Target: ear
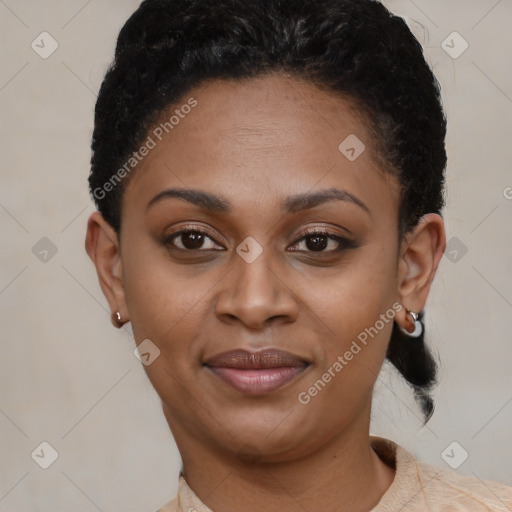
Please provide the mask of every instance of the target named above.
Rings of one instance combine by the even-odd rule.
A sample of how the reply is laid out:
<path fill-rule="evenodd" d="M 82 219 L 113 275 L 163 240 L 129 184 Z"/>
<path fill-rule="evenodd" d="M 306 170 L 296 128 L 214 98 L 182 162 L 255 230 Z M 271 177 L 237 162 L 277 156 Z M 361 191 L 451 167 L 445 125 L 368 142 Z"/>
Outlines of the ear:
<path fill-rule="evenodd" d="M 118 237 L 115 231 L 104 219 L 100 212 L 96 211 L 88 218 L 87 230 L 85 242 L 85 248 L 96 268 L 100 286 L 108 302 L 113 316 L 117 312 L 121 313 L 122 323 L 118 324 L 112 316 L 111 318 L 112 324 L 116 327 L 121 327 L 128 319 L 128 311 L 126 305 L 124 290 L 122 279 L 122 271 L 119 242 Z"/>
<path fill-rule="evenodd" d="M 400 326 L 407 330 L 411 330 L 412 321 L 407 313 L 406 308 L 416 313 L 420 312 L 424 307 L 440 261 L 446 248 L 446 237 L 443 218 L 438 214 L 430 213 L 422 217 L 413 231 L 407 234 L 402 244 L 400 252 L 398 276 L 398 287 L 399 301 L 405 307 L 397 314 L 396 319 Z"/>

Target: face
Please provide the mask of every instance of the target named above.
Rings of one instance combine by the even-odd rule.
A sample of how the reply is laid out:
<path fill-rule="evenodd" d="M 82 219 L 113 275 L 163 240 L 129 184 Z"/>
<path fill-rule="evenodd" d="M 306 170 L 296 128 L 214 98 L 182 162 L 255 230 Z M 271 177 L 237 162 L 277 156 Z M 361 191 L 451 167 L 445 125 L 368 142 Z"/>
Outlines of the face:
<path fill-rule="evenodd" d="M 396 179 L 384 171 L 376 155 L 365 118 L 347 100 L 280 74 L 237 83 L 216 80 L 189 92 L 184 99 L 161 117 L 164 122 L 180 109 L 180 119 L 168 133 L 157 126 L 147 134 L 157 143 L 134 170 L 123 197 L 119 268 L 122 286 L 117 295 L 118 305 L 131 322 L 137 344 L 149 339 L 161 353 L 144 369 L 162 401 L 165 415 L 179 445 L 193 439 L 227 453 L 251 452 L 270 461 L 290 459 L 311 452 L 342 432 L 368 425 L 372 389 L 385 357 L 399 295 L 400 247 L 397 233 L 399 196 Z M 179 109 L 192 98 L 198 103 L 192 108 Z M 266 351 L 263 357 L 249 355 Z"/>

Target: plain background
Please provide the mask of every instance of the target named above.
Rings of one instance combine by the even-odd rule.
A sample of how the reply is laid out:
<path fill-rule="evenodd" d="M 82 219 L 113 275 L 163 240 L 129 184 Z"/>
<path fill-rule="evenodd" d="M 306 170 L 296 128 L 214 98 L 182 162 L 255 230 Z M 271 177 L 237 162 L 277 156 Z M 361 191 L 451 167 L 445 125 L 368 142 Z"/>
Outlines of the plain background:
<path fill-rule="evenodd" d="M 180 459 L 160 407 L 160 402 L 133 353 L 134 344 L 129 325 L 117 332 L 110 324 L 108 307 L 84 248 L 86 220 L 94 208 L 87 189 L 94 102 L 104 73 L 111 60 L 118 31 L 140 2 L 133 0 L 0 0 L 1 69 L 0 82 L 2 185 L 0 192 L 0 226 L 2 237 L 0 268 L 0 307 L 2 340 L 0 363 L 0 511 L 134 511 L 153 511 L 175 496 Z M 426 427 L 421 427 L 421 414 L 404 382 L 386 364 L 376 386 L 371 433 L 391 438 L 423 460 L 440 467 L 448 467 L 441 454 L 453 442 L 457 442 L 453 457 L 461 459 L 464 449 L 469 455 L 457 472 L 512 485 L 512 374 L 511 370 L 512 288 L 512 241 L 510 225 L 512 211 L 511 134 L 512 109 L 511 54 L 512 3 L 507 0 L 387 0 L 388 8 L 404 16 L 425 48 L 426 55 L 440 81 L 449 124 L 446 223 L 449 248 L 442 260 L 426 310 L 429 341 L 442 360 L 439 386 L 435 389 L 436 412 Z M 35 463 L 30 454 L 45 440 L 58 452 L 58 459 L 46 470 Z M 41 58 L 30 45 L 46 30 L 60 45 L 48 59 Z M 452 53 L 463 48 L 456 30 L 470 47 L 455 59 L 440 46 L 447 37 Z"/>

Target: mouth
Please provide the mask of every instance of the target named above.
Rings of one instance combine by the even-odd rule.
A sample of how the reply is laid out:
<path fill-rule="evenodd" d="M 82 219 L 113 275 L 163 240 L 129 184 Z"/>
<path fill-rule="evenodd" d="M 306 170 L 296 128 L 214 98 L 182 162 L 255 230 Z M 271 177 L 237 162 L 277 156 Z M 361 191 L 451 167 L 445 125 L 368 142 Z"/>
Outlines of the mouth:
<path fill-rule="evenodd" d="M 207 360 L 204 365 L 211 373 L 240 392 L 251 395 L 259 395 L 269 393 L 292 381 L 305 371 L 309 364 L 306 360 L 285 351 L 272 349 L 258 352 L 251 352 L 244 350 L 238 350 L 222 353 Z"/>

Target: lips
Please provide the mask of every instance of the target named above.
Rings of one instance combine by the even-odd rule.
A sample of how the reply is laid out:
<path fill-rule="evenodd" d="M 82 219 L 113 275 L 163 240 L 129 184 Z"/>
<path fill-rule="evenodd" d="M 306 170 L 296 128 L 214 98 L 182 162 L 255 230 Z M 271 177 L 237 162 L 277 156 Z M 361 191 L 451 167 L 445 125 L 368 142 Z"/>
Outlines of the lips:
<path fill-rule="evenodd" d="M 253 395 L 265 394 L 277 389 L 299 376 L 309 365 L 307 361 L 291 353 L 274 349 L 257 352 L 251 352 L 244 350 L 238 350 L 222 353 L 207 360 L 204 364 L 213 374 L 242 393 Z"/>

